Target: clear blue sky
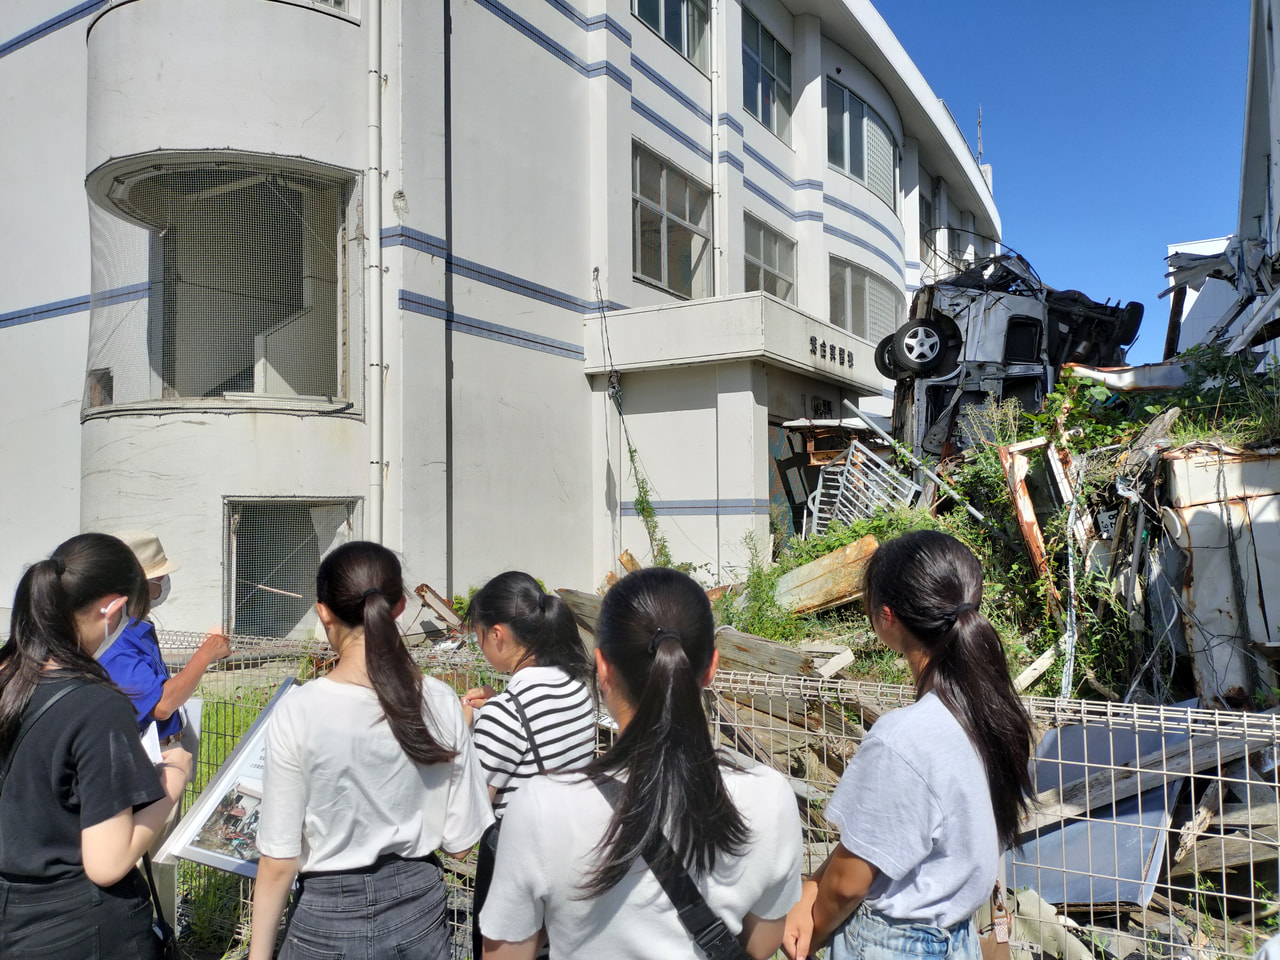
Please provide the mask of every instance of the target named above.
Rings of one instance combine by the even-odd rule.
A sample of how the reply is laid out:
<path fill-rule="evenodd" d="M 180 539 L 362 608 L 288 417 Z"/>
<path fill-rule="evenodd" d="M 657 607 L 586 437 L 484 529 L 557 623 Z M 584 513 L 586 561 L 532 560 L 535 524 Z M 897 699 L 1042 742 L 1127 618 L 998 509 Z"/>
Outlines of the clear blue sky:
<path fill-rule="evenodd" d="M 1169 243 L 1225 236 L 1236 230 L 1249 24 L 1248 0 L 1089 0 L 1053 4 L 1042 0 L 872 0 L 938 95 L 945 100 L 976 152 L 978 106 L 982 105 L 984 161 L 994 166 L 994 192 L 1006 243 L 1025 256 L 1050 286 L 1079 289 L 1095 299 L 1139 300 L 1147 306 L 1143 329 L 1128 357 L 1133 364 L 1161 359 L 1170 299 L 1155 299 L 1166 284 L 1164 259 Z"/>

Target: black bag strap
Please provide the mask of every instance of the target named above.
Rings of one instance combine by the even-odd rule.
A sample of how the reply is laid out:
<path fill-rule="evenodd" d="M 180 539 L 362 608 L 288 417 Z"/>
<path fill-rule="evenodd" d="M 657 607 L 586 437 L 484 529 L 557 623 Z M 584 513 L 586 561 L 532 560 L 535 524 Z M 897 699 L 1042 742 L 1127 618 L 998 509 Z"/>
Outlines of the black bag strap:
<path fill-rule="evenodd" d="M 149 889 L 154 912 L 156 932 L 162 944 L 162 954 L 165 958 L 178 957 L 175 931 L 171 925 L 167 922 L 162 908 L 157 886 L 154 879 L 150 852 L 143 854 L 142 860 L 144 871 Z"/>
<path fill-rule="evenodd" d="M 75 690 L 87 685 L 86 681 L 69 683 L 60 690 L 56 692 L 29 717 L 22 720 L 12 746 L 0 772 L 0 791 L 8 775 L 18 749 L 25 737 L 40 719 L 59 701 L 68 694 Z"/>
<path fill-rule="evenodd" d="M 547 771 L 537 746 L 530 722 L 524 709 L 514 692 L 511 695 L 511 701 L 523 726 L 532 754 L 540 774 L 546 774 Z"/>
<path fill-rule="evenodd" d="M 708 960 L 750 960 L 748 954 L 720 917 L 709 907 L 687 870 L 683 869 L 665 834 L 661 833 L 642 850 L 642 857 L 675 907 L 681 923 Z M 616 809 L 617 782 L 605 777 L 596 777 L 593 781 L 612 808 Z"/>

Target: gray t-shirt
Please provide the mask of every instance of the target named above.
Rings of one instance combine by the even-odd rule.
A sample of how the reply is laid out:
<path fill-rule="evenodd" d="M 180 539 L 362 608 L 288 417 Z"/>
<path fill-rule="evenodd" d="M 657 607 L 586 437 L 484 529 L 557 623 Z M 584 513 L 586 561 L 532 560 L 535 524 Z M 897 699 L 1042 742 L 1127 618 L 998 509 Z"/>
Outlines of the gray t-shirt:
<path fill-rule="evenodd" d="M 890 918 L 920 922 L 946 928 L 968 919 L 991 895 L 998 868 L 998 836 L 984 765 L 969 737 L 936 695 L 931 691 L 914 704 L 887 714 L 877 721 L 843 775 L 826 809 L 826 818 L 839 829 L 842 846 L 879 869 L 866 901 L 869 907 Z"/>

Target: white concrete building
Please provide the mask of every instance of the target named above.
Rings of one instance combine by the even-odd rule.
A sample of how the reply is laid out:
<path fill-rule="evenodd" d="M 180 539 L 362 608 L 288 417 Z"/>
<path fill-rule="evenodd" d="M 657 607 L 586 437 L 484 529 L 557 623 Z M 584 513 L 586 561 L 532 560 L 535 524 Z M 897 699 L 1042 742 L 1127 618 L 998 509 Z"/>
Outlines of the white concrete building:
<path fill-rule="evenodd" d="M 2 394 L 0 584 L 10 591 L 23 566 L 78 529 L 152 528 L 181 566 L 163 625 L 196 629 L 221 621 L 243 634 L 305 630 L 316 558 L 338 539 L 373 536 L 404 553 L 409 577 L 455 592 L 510 567 L 527 568 L 550 585 L 594 586 L 625 547 L 642 556 L 649 546 L 635 507 L 634 449 L 674 559 L 699 565 L 706 580 L 729 576 L 745 560 L 744 535 L 768 541 L 771 502 L 782 525 L 804 488 L 781 422 L 839 412 L 841 400 L 882 394 L 871 350 L 900 320 L 922 273 L 922 230 L 953 257 L 981 255 L 1001 231 L 990 188 L 949 113 L 867 0 L 380 0 L 13 0 L 0 6 L 0 189 L 10 226 L 0 238 L 0 390 Z"/>

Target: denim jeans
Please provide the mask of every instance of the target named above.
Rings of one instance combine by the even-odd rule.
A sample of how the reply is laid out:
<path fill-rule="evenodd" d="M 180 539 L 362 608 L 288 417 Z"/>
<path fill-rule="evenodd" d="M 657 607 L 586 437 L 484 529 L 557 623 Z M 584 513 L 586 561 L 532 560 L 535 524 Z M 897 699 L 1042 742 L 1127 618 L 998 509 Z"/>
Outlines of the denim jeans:
<path fill-rule="evenodd" d="M 447 891 L 440 866 L 435 860 L 404 860 L 392 858 L 360 872 L 303 875 L 300 880 L 301 890 L 293 909 L 278 960 L 448 960 L 451 953 L 450 934 L 445 915 Z"/>
<path fill-rule="evenodd" d="M 975 922 L 971 919 L 947 929 L 913 921 L 891 919 L 863 905 L 832 938 L 830 953 L 831 960 L 980 960 L 980 947 Z"/>
<path fill-rule="evenodd" d="M 147 883 L 135 867 L 123 880 L 108 888 L 99 887 L 83 875 L 42 883 L 13 883 L 0 879 L 0 956 L 7 960 L 153 960 L 159 956 L 159 943 L 152 929 L 152 907 Z"/>

